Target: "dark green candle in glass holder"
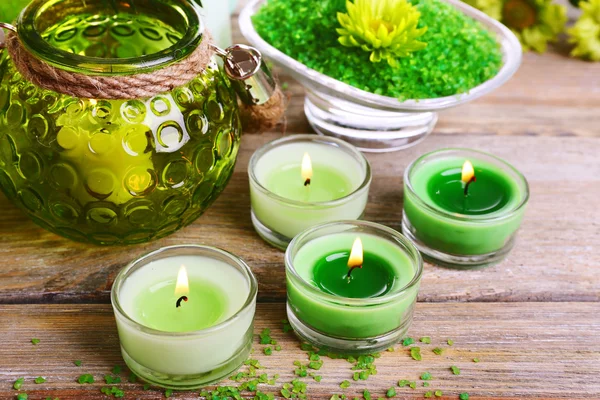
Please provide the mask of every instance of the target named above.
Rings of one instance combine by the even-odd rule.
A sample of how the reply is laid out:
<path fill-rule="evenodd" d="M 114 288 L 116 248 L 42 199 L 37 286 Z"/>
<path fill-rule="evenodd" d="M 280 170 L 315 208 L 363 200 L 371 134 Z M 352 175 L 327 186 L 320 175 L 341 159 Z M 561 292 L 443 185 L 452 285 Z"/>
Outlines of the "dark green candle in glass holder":
<path fill-rule="evenodd" d="M 403 232 L 429 260 L 441 265 L 457 268 L 471 268 L 488 266 L 502 261 L 513 248 L 529 197 L 529 186 L 524 176 L 507 162 L 487 153 L 468 149 L 442 149 L 423 155 L 408 166 L 404 178 L 404 210 L 402 224 Z"/>
<path fill-rule="evenodd" d="M 72 239 L 100 244 L 133 244 L 163 237 L 189 224 L 204 212 L 223 190 L 232 174 L 238 151 L 241 129 L 236 96 L 230 83 L 215 62 L 210 62 L 201 74 L 185 84 L 149 97 L 114 99 L 68 95 L 45 89 L 23 77 L 6 49 L 0 49 L 0 186 L 7 197 L 37 223 L 48 230 Z M 21 45 L 44 64 L 72 73 L 116 78 L 141 73 L 155 73 L 183 60 L 208 38 L 203 32 L 199 6 L 192 2 L 148 0 L 125 2 L 86 2 L 67 0 L 37 0 L 29 5 L 17 21 L 18 35 Z"/>

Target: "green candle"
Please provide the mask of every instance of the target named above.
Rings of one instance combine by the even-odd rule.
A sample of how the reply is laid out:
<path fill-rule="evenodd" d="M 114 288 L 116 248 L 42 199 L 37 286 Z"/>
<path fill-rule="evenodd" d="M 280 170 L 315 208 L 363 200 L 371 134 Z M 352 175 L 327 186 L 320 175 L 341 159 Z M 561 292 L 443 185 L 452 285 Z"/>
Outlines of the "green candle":
<path fill-rule="evenodd" d="M 348 221 L 321 225 L 305 232 L 296 237 L 286 252 L 286 268 L 288 299 L 288 313 L 290 321 L 300 336 L 316 345 L 341 351 L 356 351 L 356 341 L 366 342 L 365 352 L 371 346 L 382 346 L 375 340 L 368 344 L 372 338 L 389 335 L 392 342 L 404 334 L 410 324 L 418 290 L 421 272 L 420 258 L 416 249 L 395 231 L 373 223 Z M 358 240 L 364 249 L 359 262 L 352 262 L 356 252 L 350 251 Z M 335 337 L 334 343 L 322 342 L 314 337 Z M 347 348 L 342 344 L 348 340 Z"/>
<path fill-rule="evenodd" d="M 457 264 L 461 264 L 460 257 L 465 257 L 465 263 L 479 264 L 499 260 L 511 249 L 514 236 L 520 225 L 528 197 L 528 188 L 527 183 L 520 173 L 503 161 L 487 154 L 470 150 L 441 150 L 421 157 L 408 168 L 405 177 L 404 215 L 403 228 L 405 234 L 414 240 L 421 251 L 439 261 L 453 263 L 450 258 L 440 261 L 441 253 L 449 255 Z M 473 167 L 468 179 L 464 179 L 462 170 L 468 160 Z"/>
<path fill-rule="evenodd" d="M 341 173 L 336 169 L 324 164 L 312 164 L 312 178 L 310 184 L 305 185 L 305 180 L 302 179 L 300 163 L 291 163 L 281 168 L 272 170 L 267 176 L 265 180 L 267 189 L 273 193 L 287 199 L 309 203 L 332 201 L 343 197 L 349 194 L 353 191 L 355 184 L 349 180 L 347 176 Z"/>
<path fill-rule="evenodd" d="M 162 386 L 181 389 L 199 387 L 228 376 L 246 360 L 251 349 L 256 295 L 256 282 L 247 265 L 234 256 L 221 250 L 202 246 L 184 245 L 160 249 L 135 261 L 120 272 L 114 283 L 111 298 L 114 309 L 123 357 L 129 368 L 144 380 Z"/>
<path fill-rule="evenodd" d="M 425 189 L 419 186 L 423 198 L 429 199 L 432 204 L 445 211 L 468 215 L 484 215 L 498 211 L 505 207 L 509 201 L 514 198 L 518 190 L 513 182 L 504 174 L 485 165 L 478 165 L 476 172 L 477 180 L 469 185 L 467 194 L 464 193 L 465 184 L 461 179 L 461 166 L 456 167 L 456 163 L 451 161 L 446 165 L 432 165 L 432 174 Z"/>
<path fill-rule="evenodd" d="M 163 281 L 140 289 L 132 303 L 132 315 L 136 316 L 138 322 L 147 327 L 166 332 L 187 332 L 201 330 L 217 324 L 222 321 L 228 316 L 229 304 L 229 299 L 221 287 L 210 281 L 193 276 L 189 283 L 189 291 L 185 290 L 186 300 L 180 301 L 181 296 L 176 293 L 176 283 L 175 279 Z"/>
<path fill-rule="evenodd" d="M 394 286 L 397 278 L 393 267 L 383 258 L 369 251 L 364 254 L 363 268 L 354 268 L 349 275 L 348 260 L 350 256 L 350 251 L 339 250 L 326 255 L 316 263 L 314 267 L 312 283 L 324 292 L 341 297 L 356 298 L 371 298 L 381 296 L 390 292 Z M 411 270 L 405 275 L 410 277 Z"/>
<path fill-rule="evenodd" d="M 341 140 L 313 135 L 293 135 L 281 138 L 267 144 L 255 152 L 250 161 L 248 170 L 250 181 L 251 209 L 253 225 L 261 237 L 278 248 L 285 249 L 293 238 L 301 232 L 313 226 L 327 222 L 343 220 L 355 220 L 361 217 L 366 206 L 371 178 L 370 166 L 365 157 L 355 148 Z"/>

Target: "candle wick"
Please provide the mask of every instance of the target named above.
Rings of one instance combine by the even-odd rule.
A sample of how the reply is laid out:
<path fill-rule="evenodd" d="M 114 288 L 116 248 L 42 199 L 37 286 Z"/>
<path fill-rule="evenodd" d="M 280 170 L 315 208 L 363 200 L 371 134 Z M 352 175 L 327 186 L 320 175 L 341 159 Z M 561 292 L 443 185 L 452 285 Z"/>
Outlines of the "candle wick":
<path fill-rule="evenodd" d="M 468 191 L 471 184 L 471 183 L 476 182 L 476 178 L 474 175 L 469 182 L 466 183 L 464 190 L 464 196 L 468 196 Z"/>
<path fill-rule="evenodd" d="M 351 277 L 351 275 L 354 269 L 362 269 L 363 265 L 358 265 L 360 266 L 356 266 L 350 267 L 350 268 L 348 272 L 347 277 L 349 280 Z"/>
<path fill-rule="evenodd" d="M 182 296 L 177 300 L 176 304 L 176 308 L 179 308 L 181 306 L 181 302 L 182 300 L 186 302 L 188 301 L 188 300 L 187 296 Z"/>
<path fill-rule="evenodd" d="M 311 183 L 311 179 L 309 178 L 304 182 L 304 186 L 309 186 Z"/>

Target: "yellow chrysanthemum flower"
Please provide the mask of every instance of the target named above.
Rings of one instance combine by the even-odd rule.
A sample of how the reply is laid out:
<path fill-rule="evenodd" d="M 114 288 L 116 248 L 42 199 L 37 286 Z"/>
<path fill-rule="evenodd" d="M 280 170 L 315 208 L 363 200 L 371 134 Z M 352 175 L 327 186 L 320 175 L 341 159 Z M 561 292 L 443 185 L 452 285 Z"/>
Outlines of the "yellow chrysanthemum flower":
<path fill-rule="evenodd" d="M 564 31 L 567 18 L 565 5 L 552 4 L 552 0 L 463 0 L 468 4 L 484 12 L 493 18 L 498 20 L 512 30 L 519 39 L 525 51 L 530 49 L 540 53 L 546 51 L 547 43 L 556 41 L 559 34 Z"/>
<path fill-rule="evenodd" d="M 582 14 L 575 24 L 568 32 L 571 36 L 569 42 L 576 45 L 570 54 L 573 56 L 588 59 L 592 61 L 600 61 L 600 0 L 587 0 L 579 3 L 579 6 L 582 10 Z"/>
<path fill-rule="evenodd" d="M 359 47 L 366 51 L 372 52 L 369 59 L 373 62 L 379 62 L 384 59 L 394 68 L 398 65 L 397 58 L 409 56 L 412 52 L 420 50 L 426 47 L 426 43 L 416 40 L 426 32 L 427 28 L 417 28 L 420 16 L 419 10 L 405 0 L 354 0 L 354 4 L 348 0 L 346 1 L 347 13 L 338 13 L 337 17 L 342 28 L 336 29 L 340 36 L 339 41 L 342 45 L 350 47 Z"/>

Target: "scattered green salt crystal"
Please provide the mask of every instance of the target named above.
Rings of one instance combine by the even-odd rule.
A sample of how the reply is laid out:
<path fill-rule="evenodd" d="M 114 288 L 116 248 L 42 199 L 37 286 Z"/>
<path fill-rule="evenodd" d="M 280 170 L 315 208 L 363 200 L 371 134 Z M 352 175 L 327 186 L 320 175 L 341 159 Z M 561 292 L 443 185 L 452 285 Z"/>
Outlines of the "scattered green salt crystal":
<path fill-rule="evenodd" d="M 402 341 L 403 346 L 408 346 L 414 343 L 414 339 L 410 337 L 406 338 Z"/>
<path fill-rule="evenodd" d="M 436 390 L 434 393 L 435 396 L 437 397 L 441 397 L 443 394 L 444 393 L 440 390 Z"/>
<path fill-rule="evenodd" d="M 117 376 L 104 375 L 104 379 L 107 385 L 108 384 L 112 384 L 121 383 L 121 378 Z"/>
<path fill-rule="evenodd" d="M 432 351 L 437 355 L 441 355 L 443 353 L 443 349 L 438 347 L 439 348 L 434 348 Z"/>
<path fill-rule="evenodd" d="M 469 394 L 465 392 L 466 393 L 460 393 L 459 398 L 461 400 L 469 400 Z"/>
<path fill-rule="evenodd" d="M 284 333 L 286 333 L 292 331 L 293 329 L 291 326 L 291 325 L 287 319 L 283 319 L 285 320 L 282 320 L 282 328 Z"/>
<path fill-rule="evenodd" d="M 13 384 L 13 388 L 16 390 L 20 390 L 24 382 L 24 378 L 22 377 L 20 378 L 18 378 Z"/>
<path fill-rule="evenodd" d="M 386 393 L 386 397 L 391 398 L 396 396 L 396 392 L 394 388 L 392 387 L 388 389 Z"/>
<path fill-rule="evenodd" d="M 411 347 L 410 350 L 411 357 L 415 360 L 420 361 L 422 360 L 422 357 L 420 351 L 420 347 Z"/>
<path fill-rule="evenodd" d="M 451 366 L 450 369 L 451 369 L 453 374 L 456 375 L 460 375 L 460 370 L 459 368 L 455 366 Z"/>
<path fill-rule="evenodd" d="M 276 345 L 277 343 L 270 335 L 270 330 L 269 328 L 265 328 L 259 335 L 260 338 L 259 343 L 262 344 L 267 344 Z"/>
<path fill-rule="evenodd" d="M 453 346 L 454 342 L 452 339 L 449 339 L 448 338 L 447 343 L 449 346 Z"/>
<path fill-rule="evenodd" d="M 35 378 L 34 382 L 37 384 L 40 384 L 46 382 L 46 379 L 40 376 L 40 377 Z"/>
<path fill-rule="evenodd" d="M 348 380 L 345 380 L 341 382 L 339 386 L 341 386 L 339 387 L 345 389 L 351 386 L 350 382 Z"/>
<path fill-rule="evenodd" d="M 94 383 L 94 379 L 92 375 L 90 374 L 84 374 L 79 376 L 78 381 L 79 384 L 90 384 Z"/>
<path fill-rule="evenodd" d="M 316 370 L 320 370 L 323 364 L 323 361 L 310 361 L 308 365 L 308 368 Z"/>
<path fill-rule="evenodd" d="M 420 340 L 420 342 L 427 344 L 430 344 L 431 342 L 431 338 L 429 337 L 421 337 Z"/>
<path fill-rule="evenodd" d="M 105 387 L 101 388 L 101 392 L 106 395 L 110 397 L 110 396 L 114 396 L 116 398 L 120 398 L 124 397 L 124 391 L 114 386 L 112 387 Z"/>

